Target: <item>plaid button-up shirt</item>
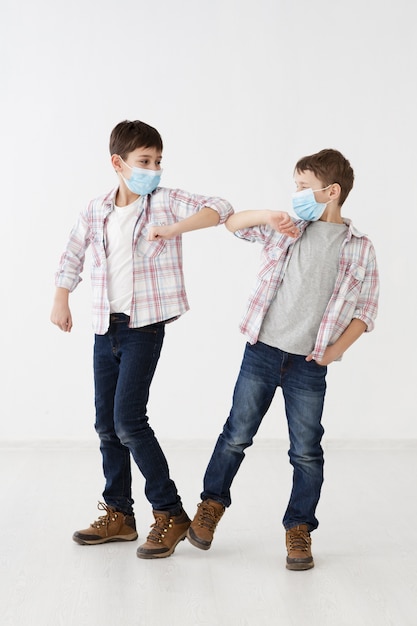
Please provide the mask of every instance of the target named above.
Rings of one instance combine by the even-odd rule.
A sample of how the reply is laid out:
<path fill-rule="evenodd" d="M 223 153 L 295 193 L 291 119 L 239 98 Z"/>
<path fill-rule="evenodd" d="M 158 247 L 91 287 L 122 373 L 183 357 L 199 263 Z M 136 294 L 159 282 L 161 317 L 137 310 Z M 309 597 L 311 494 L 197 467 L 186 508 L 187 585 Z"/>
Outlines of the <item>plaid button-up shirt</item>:
<path fill-rule="evenodd" d="M 341 247 L 338 272 L 333 292 L 327 306 L 320 325 L 312 355 L 315 360 L 320 361 L 324 354 L 326 347 L 333 344 L 340 336 L 354 318 L 362 320 L 367 326 L 367 332 L 372 331 L 377 313 L 379 289 L 379 277 L 374 247 L 368 237 L 358 231 L 348 219 L 343 220 L 348 226 L 347 235 Z M 262 257 L 255 287 L 250 296 L 246 312 L 240 324 L 240 329 L 251 344 L 256 344 L 264 317 L 283 279 L 285 271 L 293 250 L 295 239 L 279 234 L 268 226 L 257 226 L 235 232 L 242 239 L 263 244 Z M 301 238 L 309 223 L 298 219 L 296 223 L 301 232 Z"/>
<path fill-rule="evenodd" d="M 130 314 L 130 327 L 140 327 L 179 316 L 189 309 L 184 283 L 182 263 L 182 241 L 181 236 L 168 240 L 147 241 L 146 236 L 150 225 L 167 225 L 180 221 L 206 207 L 216 210 L 220 217 L 220 225 L 234 212 L 231 206 L 226 200 L 215 197 L 207 197 L 176 189 L 157 188 L 153 193 L 143 197 L 141 210 L 134 229 L 132 241 L 132 267 L 133 295 Z M 67 246 L 61 258 L 55 281 L 56 286 L 65 288 L 72 292 L 80 282 L 87 248 L 91 246 L 92 255 L 91 272 L 91 280 L 93 296 L 93 329 L 96 334 L 105 334 L 109 326 L 110 309 L 107 292 L 106 235 L 106 219 L 113 209 L 117 188 L 108 194 L 92 200 L 80 215 L 70 234 Z"/>

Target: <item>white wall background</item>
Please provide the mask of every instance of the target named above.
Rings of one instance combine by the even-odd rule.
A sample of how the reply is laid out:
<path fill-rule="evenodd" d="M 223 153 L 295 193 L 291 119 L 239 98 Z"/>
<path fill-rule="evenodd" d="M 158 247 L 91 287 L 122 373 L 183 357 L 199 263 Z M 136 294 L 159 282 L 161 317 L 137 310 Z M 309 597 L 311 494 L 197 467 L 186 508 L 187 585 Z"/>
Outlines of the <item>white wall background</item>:
<path fill-rule="evenodd" d="M 299 157 L 329 146 L 340 150 L 351 160 L 357 181 L 343 212 L 371 236 L 378 253 L 382 284 L 380 310 L 375 331 L 365 336 L 329 372 L 325 423 L 328 439 L 417 438 L 415 294 L 416 172 L 416 90 L 417 50 L 412 0 L 315 0 L 188 0 L 148 2 L 141 0 L 4 1 L 0 11 L 2 224 L 0 250 L 1 276 L 1 439 L 95 438 L 91 363 L 92 341 L 88 266 L 82 284 L 72 296 L 74 331 L 67 336 L 48 321 L 54 290 L 53 275 L 71 227 L 79 211 L 93 197 L 113 187 L 115 180 L 108 154 L 109 131 L 122 119 L 141 119 L 159 128 L 165 143 L 163 185 L 227 197 L 238 211 L 250 208 L 289 209 L 293 167 Z M 152 424 L 160 438 L 215 438 L 226 418 L 245 343 L 237 328 L 254 278 L 261 248 L 236 240 L 222 227 L 185 236 L 185 264 L 191 311 L 167 329 L 166 342 L 151 392 L 149 411 Z M 280 391 L 259 432 L 262 437 L 286 437 L 286 430 Z"/>

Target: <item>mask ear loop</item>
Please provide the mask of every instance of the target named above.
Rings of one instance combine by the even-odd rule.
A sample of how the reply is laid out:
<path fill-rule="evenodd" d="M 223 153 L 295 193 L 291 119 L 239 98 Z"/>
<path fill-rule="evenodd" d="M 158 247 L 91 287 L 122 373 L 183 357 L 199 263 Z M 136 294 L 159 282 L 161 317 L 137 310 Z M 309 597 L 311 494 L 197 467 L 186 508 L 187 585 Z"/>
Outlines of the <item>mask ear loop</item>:
<path fill-rule="evenodd" d="M 326 190 L 327 189 L 333 185 L 335 183 L 331 183 L 333 184 L 330 184 L 327 186 L 326 187 L 314 190 L 312 190 L 313 192 L 314 193 L 318 191 Z"/>
<path fill-rule="evenodd" d="M 119 154 L 118 157 L 119 155 L 119 158 L 123 164 L 127 167 L 132 170 L 133 168 L 126 163 Z"/>
<path fill-rule="evenodd" d="M 162 175 L 163 169 L 161 168 L 158 170 L 149 170 L 146 168 L 131 167 L 124 161 L 120 155 L 117 155 L 125 166 L 127 166 L 132 172 L 135 170 L 140 170 L 138 171 L 149 173 L 149 172 L 153 173 L 148 175 L 152 175 L 156 172 L 160 175 Z M 122 178 L 125 180 L 123 176 L 122 174 Z"/>
<path fill-rule="evenodd" d="M 314 193 L 320 191 L 325 190 L 331 187 L 335 183 L 331 183 L 333 184 L 330 184 L 324 188 L 313 190 L 312 191 L 314 196 Z M 332 200 L 329 201 L 325 203 L 319 203 L 321 204 L 325 204 L 326 208 L 328 204 L 329 204 L 334 201 Z"/>

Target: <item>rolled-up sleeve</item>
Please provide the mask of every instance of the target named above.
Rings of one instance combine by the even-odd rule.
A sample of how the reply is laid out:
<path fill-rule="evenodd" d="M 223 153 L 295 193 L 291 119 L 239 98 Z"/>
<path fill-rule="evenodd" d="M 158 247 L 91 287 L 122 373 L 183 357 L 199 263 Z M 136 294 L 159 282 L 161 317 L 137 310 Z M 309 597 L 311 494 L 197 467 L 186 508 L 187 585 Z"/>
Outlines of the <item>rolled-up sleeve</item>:
<path fill-rule="evenodd" d="M 224 224 L 229 217 L 234 213 L 234 211 L 230 203 L 226 200 L 219 198 L 210 198 L 204 202 L 204 207 L 210 208 L 218 212 L 220 218 L 219 225 Z"/>
<path fill-rule="evenodd" d="M 371 244 L 370 248 L 368 261 L 365 275 L 354 313 L 353 317 L 362 320 L 367 326 L 367 332 L 373 331 L 378 310 L 379 288 L 379 273 L 377 264 L 375 250 Z"/>
<path fill-rule="evenodd" d="M 180 219 L 184 219 L 206 207 L 213 209 L 219 214 L 219 224 L 223 224 L 234 212 L 233 208 L 227 200 L 217 197 L 212 197 L 194 194 L 181 190 L 180 189 L 170 190 L 170 206 L 173 213 Z"/>
<path fill-rule="evenodd" d="M 71 231 L 67 245 L 61 257 L 55 276 L 55 286 L 68 289 L 71 293 L 82 280 L 80 275 L 83 270 L 86 250 L 89 244 L 88 233 L 89 229 L 87 220 L 85 214 L 81 214 Z"/>

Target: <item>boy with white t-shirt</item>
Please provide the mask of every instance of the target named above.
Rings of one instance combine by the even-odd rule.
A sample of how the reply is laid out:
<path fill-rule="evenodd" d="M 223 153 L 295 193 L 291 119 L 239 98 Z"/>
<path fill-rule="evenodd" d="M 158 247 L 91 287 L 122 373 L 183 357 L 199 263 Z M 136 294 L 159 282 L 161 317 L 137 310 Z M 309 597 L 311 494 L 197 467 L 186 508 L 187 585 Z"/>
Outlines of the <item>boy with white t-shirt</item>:
<path fill-rule="evenodd" d="M 138 548 L 137 556 L 141 558 L 169 557 L 180 540 L 184 539 L 190 521 L 184 510 L 175 484 L 170 477 L 167 461 L 149 424 L 146 409 L 150 387 L 162 346 L 166 324 L 176 319 L 189 309 L 183 278 L 181 235 L 185 232 L 222 223 L 234 212 L 231 205 L 224 199 L 192 194 L 182 190 L 159 187 L 163 143 L 156 129 L 140 121 L 123 121 L 113 129 L 110 139 L 111 163 L 118 177 L 118 186 L 109 193 L 93 200 L 81 214 L 71 233 L 56 275 L 56 294 L 50 320 L 66 333 L 72 330 L 72 318 L 68 302 L 70 294 L 80 282 L 87 248 L 91 247 L 92 257 L 91 278 L 93 295 L 94 361 L 95 404 L 96 412 L 95 428 L 99 436 L 105 480 L 104 502 L 98 505 L 104 513 L 86 529 L 74 532 L 73 538 L 77 543 L 91 545 L 117 541 L 131 541 L 137 538 L 131 487 L 131 456 L 145 477 L 145 493 L 152 506 L 155 522 L 145 544 Z M 170 226 L 170 238 L 161 239 L 157 231 Z"/>

